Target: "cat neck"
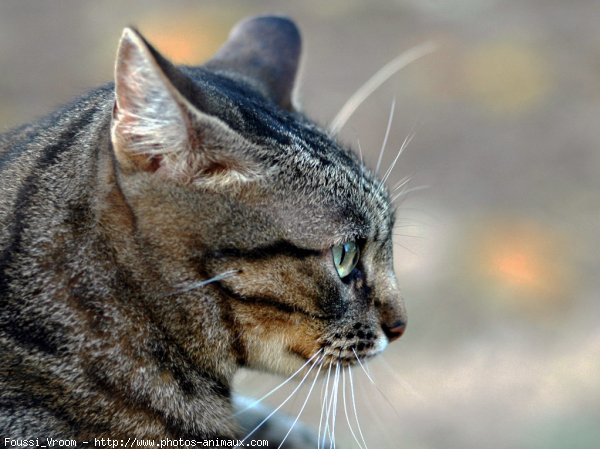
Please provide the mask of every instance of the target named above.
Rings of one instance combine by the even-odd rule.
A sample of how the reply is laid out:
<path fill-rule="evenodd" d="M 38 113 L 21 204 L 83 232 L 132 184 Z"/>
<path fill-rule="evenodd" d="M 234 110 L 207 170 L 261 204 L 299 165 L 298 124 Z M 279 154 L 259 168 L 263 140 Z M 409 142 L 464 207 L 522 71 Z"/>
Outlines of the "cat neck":
<path fill-rule="evenodd" d="M 112 270 L 115 280 L 114 293 L 117 301 L 129 304 L 144 313 L 144 319 L 156 327 L 164 341 L 176 349 L 181 357 L 186 358 L 190 368 L 207 377 L 214 379 L 224 388 L 228 389 L 234 374 L 242 362 L 235 344 L 239 337 L 232 328 L 222 325 L 228 310 L 219 294 L 213 289 L 202 288 L 185 292 L 177 291 L 184 279 L 194 279 L 198 274 L 190 267 L 180 267 L 181 278 L 175 279 L 161 269 L 175 251 L 186 251 L 190 248 L 162 247 L 141 231 L 140 217 L 136 214 L 131 199 L 127 197 L 120 182 L 115 160 L 106 152 L 102 151 L 99 156 L 97 177 L 101 201 L 97 204 L 99 227 L 102 231 L 102 237 L 113 260 Z"/>

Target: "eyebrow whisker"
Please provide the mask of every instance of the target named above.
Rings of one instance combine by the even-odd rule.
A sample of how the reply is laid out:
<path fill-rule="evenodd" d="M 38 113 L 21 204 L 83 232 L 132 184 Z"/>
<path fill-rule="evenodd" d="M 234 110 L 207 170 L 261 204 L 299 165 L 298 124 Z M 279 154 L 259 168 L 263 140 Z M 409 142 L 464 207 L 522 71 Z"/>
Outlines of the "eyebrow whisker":
<path fill-rule="evenodd" d="M 437 47 L 433 42 L 425 42 L 425 43 L 415 46 L 407 50 L 396 57 L 383 66 L 352 94 L 333 119 L 329 127 L 330 133 L 334 135 L 339 133 L 348 120 L 357 109 L 371 94 L 393 75 L 411 63 L 435 51 Z"/>

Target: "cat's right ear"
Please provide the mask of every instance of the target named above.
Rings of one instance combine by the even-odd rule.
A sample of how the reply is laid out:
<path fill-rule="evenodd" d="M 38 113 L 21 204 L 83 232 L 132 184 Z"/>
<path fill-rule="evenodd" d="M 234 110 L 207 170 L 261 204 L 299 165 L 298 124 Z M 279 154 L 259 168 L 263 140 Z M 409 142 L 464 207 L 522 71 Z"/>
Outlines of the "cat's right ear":
<path fill-rule="evenodd" d="M 258 172 L 257 165 L 246 157 L 248 142 L 219 119 L 201 112 L 182 95 L 170 79 L 182 76 L 173 65 L 165 59 L 134 29 L 126 27 L 120 40 L 115 71 L 115 100 L 111 128 L 111 136 L 114 152 L 121 169 L 126 173 L 142 171 L 159 173 L 185 183 L 207 181 L 216 183 L 233 180 L 245 180 L 253 178 Z"/>
<path fill-rule="evenodd" d="M 211 59 L 205 65 L 212 69 L 236 72 L 255 82 L 263 93 L 280 107 L 289 110 L 294 110 L 293 94 L 295 87 L 295 81 L 300 61 L 302 42 L 300 32 L 294 21 L 287 17 L 274 15 L 252 17 L 241 21 L 233 28 L 227 41 Z"/>

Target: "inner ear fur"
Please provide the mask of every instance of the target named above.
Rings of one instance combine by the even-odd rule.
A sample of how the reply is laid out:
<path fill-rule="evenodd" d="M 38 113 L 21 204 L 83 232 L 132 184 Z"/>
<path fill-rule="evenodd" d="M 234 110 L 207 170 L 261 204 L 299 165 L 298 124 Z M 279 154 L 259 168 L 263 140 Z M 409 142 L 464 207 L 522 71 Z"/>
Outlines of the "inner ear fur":
<path fill-rule="evenodd" d="M 171 81 L 167 73 L 174 73 L 177 69 L 148 44 L 140 33 L 131 28 L 125 28 L 118 49 L 115 73 L 115 99 L 111 128 L 111 138 L 116 158 L 125 173 L 141 171 L 162 174 L 182 182 L 193 182 L 223 180 L 244 180 L 256 176 L 260 170 L 250 157 L 252 145 L 222 121 L 197 109 L 181 94 Z"/>

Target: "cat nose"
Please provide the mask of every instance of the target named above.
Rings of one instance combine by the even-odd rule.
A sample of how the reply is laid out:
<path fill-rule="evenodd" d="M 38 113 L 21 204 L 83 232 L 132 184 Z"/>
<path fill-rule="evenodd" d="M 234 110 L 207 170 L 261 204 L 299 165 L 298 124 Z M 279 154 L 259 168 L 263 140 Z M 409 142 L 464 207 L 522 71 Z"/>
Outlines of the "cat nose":
<path fill-rule="evenodd" d="M 403 321 L 397 321 L 391 324 L 382 323 L 382 328 L 389 341 L 391 342 L 398 339 L 404 334 L 406 327 L 406 323 Z"/>

